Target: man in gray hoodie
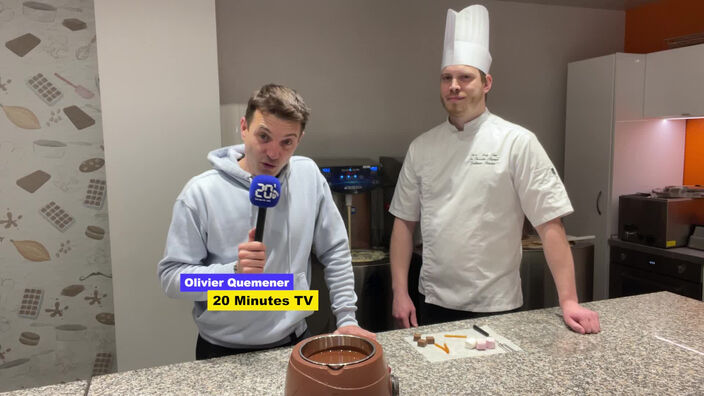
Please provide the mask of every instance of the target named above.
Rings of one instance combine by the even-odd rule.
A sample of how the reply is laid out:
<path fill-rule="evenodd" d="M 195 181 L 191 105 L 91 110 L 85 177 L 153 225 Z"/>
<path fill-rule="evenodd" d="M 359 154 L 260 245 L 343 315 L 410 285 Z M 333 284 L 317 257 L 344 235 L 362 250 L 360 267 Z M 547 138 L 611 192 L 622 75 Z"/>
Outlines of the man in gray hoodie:
<path fill-rule="evenodd" d="M 199 331 L 195 358 L 203 359 L 294 344 L 308 335 L 305 319 L 311 311 L 207 311 L 206 292 L 180 292 L 180 274 L 293 273 L 295 290 L 309 290 L 311 274 L 311 253 L 316 255 L 325 268 L 325 277 L 330 293 L 332 310 L 337 319 L 337 332 L 375 338 L 374 334 L 360 328 L 355 318 L 356 299 L 350 253 L 344 223 L 334 203 L 328 185 L 312 159 L 293 155 L 303 135 L 309 112 L 301 96 L 291 89 L 270 83 L 256 91 L 249 100 L 245 116 L 240 121 L 243 145 L 220 148 L 209 153 L 208 158 L 214 168 L 191 179 L 177 198 L 167 239 L 164 257 L 157 267 L 162 286 L 167 296 L 194 301 L 193 316 Z M 251 178 L 258 175 L 276 176 L 281 181 L 281 193 L 278 205 L 268 209 L 263 238 L 267 245 L 253 240 L 258 209 L 248 201 Z"/>

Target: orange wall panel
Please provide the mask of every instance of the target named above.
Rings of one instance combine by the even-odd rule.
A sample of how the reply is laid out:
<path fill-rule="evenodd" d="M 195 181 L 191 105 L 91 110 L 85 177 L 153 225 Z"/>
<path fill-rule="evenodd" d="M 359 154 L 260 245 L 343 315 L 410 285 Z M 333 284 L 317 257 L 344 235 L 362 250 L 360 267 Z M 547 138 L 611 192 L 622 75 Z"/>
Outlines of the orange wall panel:
<path fill-rule="evenodd" d="M 704 0 L 659 0 L 659 1 L 626 10 L 624 49 L 625 53 L 647 53 L 660 51 L 668 49 L 665 39 L 700 33 L 704 32 Z M 685 157 L 683 183 L 687 185 L 697 184 L 704 185 L 704 119 L 687 120 L 685 147 Z"/>
<path fill-rule="evenodd" d="M 665 39 L 697 33 L 704 32 L 704 0 L 662 0 L 626 10 L 624 51 L 628 53 L 649 53 L 668 49 Z"/>
<path fill-rule="evenodd" d="M 704 185 L 704 119 L 693 119 L 687 121 L 685 147 L 685 153 L 684 174 L 683 181 L 685 185 Z"/>

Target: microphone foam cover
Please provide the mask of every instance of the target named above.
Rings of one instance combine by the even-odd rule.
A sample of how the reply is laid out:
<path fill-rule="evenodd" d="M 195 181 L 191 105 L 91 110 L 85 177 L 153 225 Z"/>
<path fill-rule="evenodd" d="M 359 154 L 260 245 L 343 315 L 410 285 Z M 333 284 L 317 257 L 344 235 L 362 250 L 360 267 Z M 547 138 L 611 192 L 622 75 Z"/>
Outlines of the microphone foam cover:
<path fill-rule="evenodd" d="M 274 207 L 278 202 L 280 196 L 281 186 L 280 182 L 276 177 L 268 175 L 258 175 L 253 178 L 250 187 L 249 194 L 250 202 L 255 206 L 267 208 Z"/>

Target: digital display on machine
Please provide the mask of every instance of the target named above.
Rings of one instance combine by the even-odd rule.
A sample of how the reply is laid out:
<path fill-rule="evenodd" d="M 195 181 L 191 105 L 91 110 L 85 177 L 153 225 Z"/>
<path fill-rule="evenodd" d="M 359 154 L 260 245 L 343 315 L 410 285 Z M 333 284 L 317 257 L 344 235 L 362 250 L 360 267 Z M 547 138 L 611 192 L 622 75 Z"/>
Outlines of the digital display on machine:
<path fill-rule="evenodd" d="M 368 191 L 380 185 L 379 174 L 380 167 L 372 162 L 365 164 L 353 164 L 351 160 L 350 163 L 341 162 L 337 165 L 323 166 L 319 164 L 321 172 L 326 179 L 332 191 L 342 193 L 355 193 Z"/>

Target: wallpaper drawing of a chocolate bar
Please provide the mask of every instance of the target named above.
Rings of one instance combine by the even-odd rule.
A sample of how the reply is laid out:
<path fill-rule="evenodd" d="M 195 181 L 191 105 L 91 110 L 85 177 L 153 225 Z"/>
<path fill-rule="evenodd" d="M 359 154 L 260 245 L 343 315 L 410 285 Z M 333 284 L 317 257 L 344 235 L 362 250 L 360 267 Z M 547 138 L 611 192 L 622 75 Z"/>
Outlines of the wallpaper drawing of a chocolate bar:
<path fill-rule="evenodd" d="M 102 133 L 95 19 L 92 0 L 0 0 L 0 59 L 0 136 L 0 242 L 0 392 L 72 381 L 115 371 L 115 341 L 111 274 L 105 168 Z"/>

